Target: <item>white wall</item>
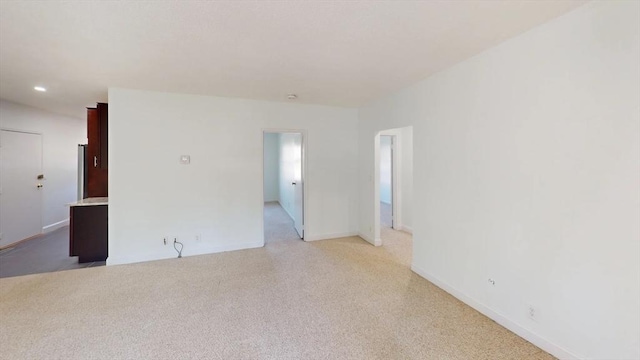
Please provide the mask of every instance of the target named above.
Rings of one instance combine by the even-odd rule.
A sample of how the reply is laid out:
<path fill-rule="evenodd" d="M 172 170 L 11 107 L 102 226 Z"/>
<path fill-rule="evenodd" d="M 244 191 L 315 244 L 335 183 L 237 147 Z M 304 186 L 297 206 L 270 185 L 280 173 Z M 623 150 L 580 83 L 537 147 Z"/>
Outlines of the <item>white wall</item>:
<path fill-rule="evenodd" d="M 360 200 L 360 231 L 371 240 L 374 209 L 373 201 L 374 137 L 379 130 L 414 125 L 414 234 L 413 269 L 504 325 L 557 356 L 602 359 L 640 358 L 640 171 L 640 3 L 611 1 L 591 3 L 361 109 L 359 114 Z M 535 322 L 526 316 L 529 303 L 537 309 Z M 488 278 L 495 278 L 495 285 L 489 285 Z"/>
<path fill-rule="evenodd" d="M 413 131 L 412 127 L 404 127 L 399 129 L 400 133 L 399 139 L 400 159 L 401 174 L 399 180 L 400 184 L 399 189 L 399 197 L 401 198 L 400 219 L 400 229 L 411 232 L 413 231 L 413 144 Z"/>
<path fill-rule="evenodd" d="M 391 204 L 392 191 L 391 187 L 392 175 L 392 169 L 391 148 L 392 140 L 391 136 L 380 136 L 380 201 L 387 204 Z"/>
<path fill-rule="evenodd" d="M 279 134 L 275 133 L 265 133 L 264 136 L 264 202 L 279 201 L 279 153 L 280 149 L 279 142 Z"/>
<path fill-rule="evenodd" d="M 43 173 L 45 177 L 42 190 L 42 216 L 43 232 L 51 231 L 68 224 L 69 208 L 66 204 L 77 200 L 77 145 L 87 143 L 86 132 L 86 121 L 52 113 L 0 99 L 0 128 L 5 129 L 33 132 L 42 134 L 43 146 Z"/>
<path fill-rule="evenodd" d="M 301 171 L 300 161 L 301 135 L 294 133 L 280 133 L 279 138 L 279 202 L 282 207 L 289 215 L 293 220 L 295 212 L 295 189 L 292 183 L 296 181 L 296 171 Z"/>
<path fill-rule="evenodd" d="M 184 244 L 184 256 L 259 246 L 263 246 L 263 221 L 262 138 L 264 129 L 299 129 L 304 132 L 307 159 L 306 182 L 305 241 L 356 234 L 357 230 L 357 168 L 353 166 L 357 160 L 357 110 L 309 105 L 116 89 L 109 89 L 109 108 L 109 264 L 125 263 L 175 257 L 173 246 L 163 246 L 163 236 L 178 236 Z M 191 155 L 191 165 L 179 165 L 179 156 Z M 195 235 L 201 235 L 198 243 Z"/>

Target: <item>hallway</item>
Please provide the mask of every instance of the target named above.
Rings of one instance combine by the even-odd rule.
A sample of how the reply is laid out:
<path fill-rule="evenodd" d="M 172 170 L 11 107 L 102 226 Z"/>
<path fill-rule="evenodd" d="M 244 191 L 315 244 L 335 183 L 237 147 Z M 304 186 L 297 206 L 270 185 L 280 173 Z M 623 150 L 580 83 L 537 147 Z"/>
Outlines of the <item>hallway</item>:
<path fill-rule="evenodd" d="M 301 240 L 294 228 L 294 224 L 292 219 L 285 211 L 278 202 L 264 202 L 264 228 L 265 244 L 281 241 L 297 240 Z"/>
<path fill-rule="evenodd" d="M 392 228 L 392 206 L 389 204 L 384 202 L 380 202 L 380 222 L 381 228 Z"/>

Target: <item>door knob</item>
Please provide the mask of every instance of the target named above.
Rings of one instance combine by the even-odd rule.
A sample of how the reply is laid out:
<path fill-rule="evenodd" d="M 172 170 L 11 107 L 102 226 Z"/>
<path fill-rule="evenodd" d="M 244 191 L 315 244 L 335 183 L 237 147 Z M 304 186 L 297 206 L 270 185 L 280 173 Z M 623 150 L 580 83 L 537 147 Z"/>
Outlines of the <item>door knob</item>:
<path fill-rule="evenodd" d="M 37 188 L 42 188 L 43 186 L 43 184 L 37 184 Z"/>

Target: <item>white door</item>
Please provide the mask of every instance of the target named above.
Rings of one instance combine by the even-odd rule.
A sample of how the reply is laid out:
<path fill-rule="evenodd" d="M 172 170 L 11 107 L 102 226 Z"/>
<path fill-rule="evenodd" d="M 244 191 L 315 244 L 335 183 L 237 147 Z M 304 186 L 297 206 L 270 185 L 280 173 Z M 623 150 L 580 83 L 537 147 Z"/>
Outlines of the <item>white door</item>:
<path fill-rule="evenodd" d="M 393 197 L 394 181 L 393 177 L 394 173 L 393 165 L 393 136 L 381 135 L 380 138 L 379 155 L 380 159 L 379 166 L 379 181 L 380 213 L 380 222 L 382 227 L 389 227 L 393 228 L 393 207 L 394 199 Z"/>
<path fill-rule="evenodd" d="M 41 192 L 43 181 L 37 178 L 42 172 L 42 140 L 41 135 L 21 132 L 1 130 L 0 136 L 0 247 L 40 234 L 42 230 Z"/>
<path fill-rule="evenodd" d="M 389 135 L 390 149 L 390 156 L 389 160 L 390 168 L 390 181 L 391 215 L 391 228 L 394 228 L 395 215 L 394 212 L 395 207 L 394 188 L 394 177 L 395 173 L 394 164 L 394 137 Z"/>
<path fill-rule="evenodd" d="M 303 196 L 303 189 L 304 185 L 302 175 L 302 158 L 303 154 L 302 143 L 302 134 L 298 134 L 294 138 L 294 148 L 295 150 L 293 166 L 294 164 L 294 211 L 294 227 L 301 238 L 304 238 L 303 215 L 304 215 L 303 204 L 304 203 Z"/>

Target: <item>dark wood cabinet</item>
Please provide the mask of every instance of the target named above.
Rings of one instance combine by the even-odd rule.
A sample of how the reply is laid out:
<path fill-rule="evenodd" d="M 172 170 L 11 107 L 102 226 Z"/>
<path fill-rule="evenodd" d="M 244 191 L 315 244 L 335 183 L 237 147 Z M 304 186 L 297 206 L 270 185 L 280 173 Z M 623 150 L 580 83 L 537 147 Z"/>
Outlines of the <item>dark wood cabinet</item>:
<path fill-rule="evenodd" d="M 101 169 L 108 169 L 108 104 L 104 103 L 98 103 L 97 106 L 99 122 L 99 142 L 98 167 Z"/>
<path fill-rule="evenodd" d="M 86 197 L 108 197 L 108 104 L 104 103 L 98 103 L 96 108 L 87 108 L 87 135 L 88 141 L 85 160 L 86 176 Z"/>
<path fill-rule="evenodd" d="M 108 205 L 92 205 L 88 206 L 72 206 L 70 209 L 70 256 L 78 256 L 80 263 L 99 261 L 105 261 L 108 256 Z"/>

